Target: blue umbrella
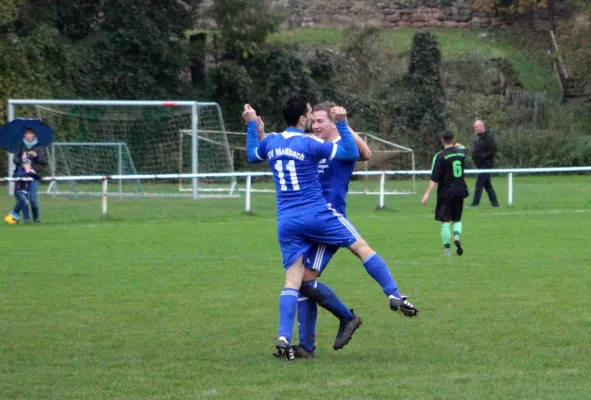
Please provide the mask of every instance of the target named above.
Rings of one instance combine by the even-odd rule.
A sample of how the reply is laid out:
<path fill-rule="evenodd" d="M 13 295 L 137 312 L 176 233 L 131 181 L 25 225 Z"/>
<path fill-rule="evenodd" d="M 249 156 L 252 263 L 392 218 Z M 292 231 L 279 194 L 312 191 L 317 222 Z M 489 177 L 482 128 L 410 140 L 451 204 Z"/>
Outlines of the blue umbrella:
<path fill-rule="evenodd" d="M 14 153 L 23 140 L 25 130 L 31 128 L 34 132 L 39 144 L 46 146 L 51 146 L 55 132 L 41 121 L 37 119 L 16 119 L 0 127 L 0 146 L 12 153 Z"/>

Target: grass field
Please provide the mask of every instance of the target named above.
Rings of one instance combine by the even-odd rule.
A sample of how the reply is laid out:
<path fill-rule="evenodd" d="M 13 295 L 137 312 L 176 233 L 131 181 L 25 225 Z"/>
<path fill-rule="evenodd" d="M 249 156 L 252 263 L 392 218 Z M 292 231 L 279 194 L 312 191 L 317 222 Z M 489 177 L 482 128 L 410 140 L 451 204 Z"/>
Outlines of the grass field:
<path fill-rule="evenodd" d="M 317 359 L 283 364 L 272 357 L 278 318 L 277 301 L 283 278 L 275 232 L 273 195 L 254 195 L 252 216 L 243 214 L 244 199 L 211 200 L 167 199 L 110 200 L 110 218 L 99 218 L 99 199 L 41 199 L 43 225 L 0 226 L 0 399 L 455 399 L 588 399 L 591 392 L 590 300 L 591 276 L 591 185 L 588 176 L 567 175 L 560 177 L 524 177 L 515 179 L 515 206 L 492 209 L 484 199 L 482 208 L 464 211 L 464 257 L 442 258 L 438 225 L 432 218 L 433 203 L 423 208 L 419 203 L 420 195 L 387 197 L 387 210 L 376 211 L 376 197 L 350 197 L 349 217 L 388 263 L 400 287 L 422 311 L 418 319 L 406 320 L 390 311 L 378 285 L 372 281 L 354 257 L 343 251 L 336 256 L 323 278 L 363 319 L 363 325 L 348 346 L 337 352 L 331 350 L 337 323 L 325 310 L 319 313 Z M 501 200 L 506 198 L 506 180 L 495 178 Z M 6 212 L 12 207 L 13 199 L 2 194 L 0 205 Z"/>

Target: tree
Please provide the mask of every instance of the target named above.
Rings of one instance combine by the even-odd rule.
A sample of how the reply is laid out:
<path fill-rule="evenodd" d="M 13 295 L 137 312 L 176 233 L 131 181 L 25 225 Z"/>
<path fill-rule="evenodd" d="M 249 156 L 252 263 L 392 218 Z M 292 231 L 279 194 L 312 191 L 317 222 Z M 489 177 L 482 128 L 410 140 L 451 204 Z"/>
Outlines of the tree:
<path fill-rule="evenodd" d="M 446 127 L 445 118 L 445 93 L 441 78 L 441 53 L 436 36 L 430 32 L 423 31 L 415 34 L 412 40 L 409 68 L 402 80 L 404 91 L 401 107 L 402 118 L 406 126 L 413 134 L 413 144 L 418 150 L 419 155 L 429 155 L 439 148 L 439 136 Z"/>
<path fill-rule="evenodd" d="M 221 33 L 222 58 L 226 59 L 243 60 L 255 53 L 266 40 L 269 34 L 274 32 L 279 28 L 280 17 L 271 11 L 268 0 L 215 0 L 210 12 Z"/>
<path fill-rule="evenodd" d="M 185 32 L 192 27 L 194 11 L 177 1 L 159 0 L 152 0 L 149 7 L 145 7 L 144 1 L 136 0 L 107 0 L 99 14 L 97 27 L 81 41 L 75 42 L 83 58 L 75 81 L 77 94 L 83 96 L 91 95 L 101 97 L 128 98 L 175 96 L 181 94 L 181 73 L 189 68 L 189 55 L 187 49 Z"/>
<path fill-rule="evenodd" d="M 214 99 L 223 109 L 227 129 L 234 130 L 243 130 L 244 123 L 240 115 L 240 111 L 245 103 L 253 101 L 250 97 L 252 86 L 252 81 L 245 67 L 231 60 L 221 61 L 213 70 L 208 73 L 208 79 Z"/>
<path fill-rule="evenodd" d="M 249 58 L 246 66 L 253 83 L 252 94 L 252 103 L 266 115 L 266 122 L 270 122 L 267 126 L 276 130 L 284 129 L 284 124 L 281 114 L 281 102 L 288 95 L 294 92 L 300 92 L 307 96 L 309 101 L 313 104 L 317 101 L 317 93 L 306 64 L 299 55 L 295 47 L 282 45 L 271 44 L 265 46 L 251 58 Z"/>

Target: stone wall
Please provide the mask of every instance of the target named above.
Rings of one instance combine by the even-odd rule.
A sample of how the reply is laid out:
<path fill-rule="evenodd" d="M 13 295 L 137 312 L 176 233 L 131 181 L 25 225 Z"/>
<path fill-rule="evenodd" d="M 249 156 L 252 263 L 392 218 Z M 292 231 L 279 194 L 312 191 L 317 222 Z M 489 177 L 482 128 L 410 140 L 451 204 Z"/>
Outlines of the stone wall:
<path fill-rule="evenodd" d="M 284 26 L 290 28 L 340 28 L 355 25 L 367 25 L 385 28 L 406 27 L 490 27 L 501 26 L 503 22 L 499 18 L 472 10 L 470 0 L 379 0 L 375 1 L 367 0 L 270 0 L 271 7 L 284 15 Z M 198 24 L 204 28 L 213 26 L 213 21 L 201 19 Z M 213 0 L 205 0 L 202 6 L 205 10 Z"/>

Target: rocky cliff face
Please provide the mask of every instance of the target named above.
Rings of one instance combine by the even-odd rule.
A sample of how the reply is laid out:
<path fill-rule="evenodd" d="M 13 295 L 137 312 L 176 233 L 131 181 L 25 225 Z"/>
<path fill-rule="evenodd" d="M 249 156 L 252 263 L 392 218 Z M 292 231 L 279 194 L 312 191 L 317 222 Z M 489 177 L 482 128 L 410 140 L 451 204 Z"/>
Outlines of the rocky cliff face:
<path fill-rule="evenodd" d="M 272 0 L 271 5 L 274 10 L 282 13 L 285 17 L 285 26 L 291 28 L 302 28 L 344 27 L 352 25 L 367 25 L 385 28 L 406 27 L 485 27 L 502 26 L 502 21 L 494 16 L 474 11 L 469 0 L 317 0 Z M 211 20 L 202 19 L 198 22 L 200 27 L 211 27 L 215 24 Z M 206 9 L 214 0 L 205 0 L 201 8 Z"/>

